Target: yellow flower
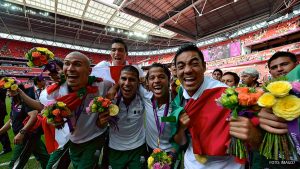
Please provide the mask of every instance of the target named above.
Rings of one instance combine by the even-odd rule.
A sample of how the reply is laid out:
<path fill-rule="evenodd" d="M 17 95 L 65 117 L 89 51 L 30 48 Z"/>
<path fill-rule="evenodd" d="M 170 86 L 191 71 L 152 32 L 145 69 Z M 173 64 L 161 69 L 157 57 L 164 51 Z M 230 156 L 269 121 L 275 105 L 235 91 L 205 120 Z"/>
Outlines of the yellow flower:
<path fill-rule="evenodd" d="M 180 82 L 178 78 L 175 82 L 175 84 L 178 86 L 182 84 Z"/>
<path fill-rule="evenodd" d="M 8 89 L 9 88 L 11 87 L 9 86 L 13 85 L 9 82 L 7 82 L 4 84 L 4 88 Z"/>
<path fill-rule="evenodd" d="M 277 97 L 283 97 L 288 95 L 290 90 L 292 89 L 292 85 L 287 81 L 276 81 L 271 83 L 266 87 L 266 88 L 270 93 Z"/>
<path fill-rule="evenodd" d="M 35 48 L 39 51 L 44 52 L 45 52 L 49 49 L 41 47 L 40 47 Z"/>
<path fill-rule="evenodd" d="M 148 168 L 151 168 L 153 164 L 154 160 L 155 159 L 151 156 L 150 156 L 147 161 L 148 163 Z"/>
<path fill-rule="evenodd" d="M 299 117 L 300 115 L 300 99 L 293 95 L 288 95 L 288 96 L 281 98 L 277 99 L 277 100 L 276 104 L 272 107 L 273 111 L 273 112 L 276 116 L 284 118 L 286 120 L 291 121 L 294 119 Z"/>
<path fill-rule="evenodd" d="M 259 98 L 257 102 L 259 106 L 263 107 L 270 108 L 276 103 L 276 99 L 275 96 L 270 93 L 265 93 L 260 97 Z"/>
<path fill-rule="evenodd" d="M 14 91 L 18 89 L 18 85 L 17 84 L 13 84 L 12 86 L 11 84 L 11 90 L 13 90 Z"/>
<path fill-rule="evenodd" d="M 49 50 L 48 49 L 45 53 L 49 56 L 49 58 L 53 59 L 54 58 L 54 54 Z"/>
<path fill-rule="evenodd" d="M 9 78 L 6 80 L 12 84 L 13 82 L 14 84 L 14 79 L 10 78 Z"/>
<path fill-rule="evenodd" d="M 61 108 L 65 107 L 67 105 L 65 103 L 61 102 L 57 102 L 57 106 Z"/>

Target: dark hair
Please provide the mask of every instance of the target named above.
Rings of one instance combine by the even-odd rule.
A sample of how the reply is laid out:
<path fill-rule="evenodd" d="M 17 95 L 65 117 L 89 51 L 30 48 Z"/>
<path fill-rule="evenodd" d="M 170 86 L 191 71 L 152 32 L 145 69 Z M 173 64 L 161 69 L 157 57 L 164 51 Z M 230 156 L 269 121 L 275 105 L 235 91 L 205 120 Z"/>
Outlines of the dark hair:
<path fill-rule="evenodd" d="M 222 75 L 224 76 L 226 75 L 230 75 L 234 77 L 234 83 L 237 84 L 239 83 L 240 79 L 240 78 L 236 73 L 232 72 L 226 72 Z"/>
<path fill-rule="evenodd" d="M 112 44 L 117 43 L 119 43 L 123 45 L 125 49 L 125 52 L 128 53 L 128 49 L 126 43 L 120 38 L 115 38 L 114 40 L 113 38 Z"/>
<path fill-rule="evenodd" d="M 139 72 L 137 68 L 131 65 L 128 65 L 124 66 L 121 70 L 121 72 L 126 71 L 130 72 L 134 72 L 135 73 L 138 80 L 139 80 Z"/>
<path fill-rule="evenodd" d="M 170 81 L 171 75 L 170 71 L 169 71 L 168 67 L 160 63 L 154 63 L 151 65 L 150 66 L 148 70 L 148 74 L 147 72 L 146 77 L 147 81 L 149 77 L 149 72 L 151 68 L 162 68 L 164 72 L 167 76 L 168 77 L 168 81 Z"/>
<path fill-rule="evenodd" d="M 270 63 L 274 60 L 281 57 L 288 57 L 292 60 L 290 61 L 293 61 L 295 64 L 297 61 L 296 55 L 290 52 L 278 51 L 280 52 L 277 52 L 271 56 L 271 58 L 267 61 L 268 67 L 269 69 L 270 67 Z"/>
<path fill-rule="evenodd" d="M 195 44 L 188 44 L 181 46 L 176 52 L 174 59 L 175 66 L 176 64 L 176 63 L 178 55 L 179 55 L 184 52 L 189 51 L 193 51 L 197 52 L 204 66 L 205 64 L 204 58 L 203 54 Z"/>
<path fill-rule="evenodd" d="M 56 65 L 58 65 L 62 70 L 63 68 L 63 66 L 64 64 L 61 59 L 57 58 L 56 58 L 53 60 Z"/>
<path fill-rule="evenodd" d="M 37 83 L 43 81 L 44 79 L 44 78 L 40 76 L 37 76 L 33 78 L 34 85 L 37 85 Z"/>
<path fill-rule="evenodd" d="M 214 70 L 213 73 L 216 72 L 220 72 L 222 77 L 223 73 L 222 70 L 217 68 L 217 69 Z"/>

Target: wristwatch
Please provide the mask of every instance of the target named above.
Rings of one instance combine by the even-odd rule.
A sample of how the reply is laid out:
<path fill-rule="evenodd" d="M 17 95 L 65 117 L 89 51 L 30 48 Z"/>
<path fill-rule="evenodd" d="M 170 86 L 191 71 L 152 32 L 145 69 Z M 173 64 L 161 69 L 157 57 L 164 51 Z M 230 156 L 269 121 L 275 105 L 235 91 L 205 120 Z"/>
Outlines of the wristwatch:
<path fill-rule="evenodd" d="M 18 132 L 21 134 L 24 135 L 28 132 L 26 130 L 22 129 Z"/>

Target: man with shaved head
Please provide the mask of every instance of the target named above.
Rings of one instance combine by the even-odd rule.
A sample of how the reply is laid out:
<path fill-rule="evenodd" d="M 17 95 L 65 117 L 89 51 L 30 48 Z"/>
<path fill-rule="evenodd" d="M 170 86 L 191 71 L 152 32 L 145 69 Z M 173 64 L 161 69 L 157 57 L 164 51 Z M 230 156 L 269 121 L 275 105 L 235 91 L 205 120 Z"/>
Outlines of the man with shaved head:
<path fill-rule="evenodd" d="M 98 113 L 87 114 L 85 109 L 93 98 L 99 96 L 104 96 L 108 90 L 112 85 L 112 83 L 101 79 L 89 76 L 91 72 L 90 63 L 87 56 L 79 52 L 71 52 L 64 59 L 63 71 L 67 81 L 56 90 L 50 94 L 43 92 L 41 102 L 45 105 L 52 101 L 62 101 L 70 108 L 74 115 L 69 120 L 69 122 L 65 124 L 63 129 L 67 128 L 70 134 L 65 136 L 70 138 L 70 155 L 74 168 L 93 168 L 97 162 L 97 158 L 95 157 L 95 153 L 100 152 L 105 141 L 107 126 L 102 124 L 97 125 L 97 121 L 99 117 Z M 100 116 L 99 122 L 103 121 Z"/>

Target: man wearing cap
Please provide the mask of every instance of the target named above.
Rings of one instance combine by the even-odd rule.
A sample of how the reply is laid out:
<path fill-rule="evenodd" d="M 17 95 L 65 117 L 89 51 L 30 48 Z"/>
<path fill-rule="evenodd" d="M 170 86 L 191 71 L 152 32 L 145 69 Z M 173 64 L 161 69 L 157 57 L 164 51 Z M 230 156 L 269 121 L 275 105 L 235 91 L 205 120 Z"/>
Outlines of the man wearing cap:
<path fill-rule="evenodd" d="M 247 85 L 247 87 L 255 87 L 253 88 L 259 87 L 259 82 L 257 81 L 259 77 L 259 73 L 256 69 L 252 68 L 248 68 L 244 69 L 241 73 L 241 77 L 242 83 L 243 84 Z"/>

